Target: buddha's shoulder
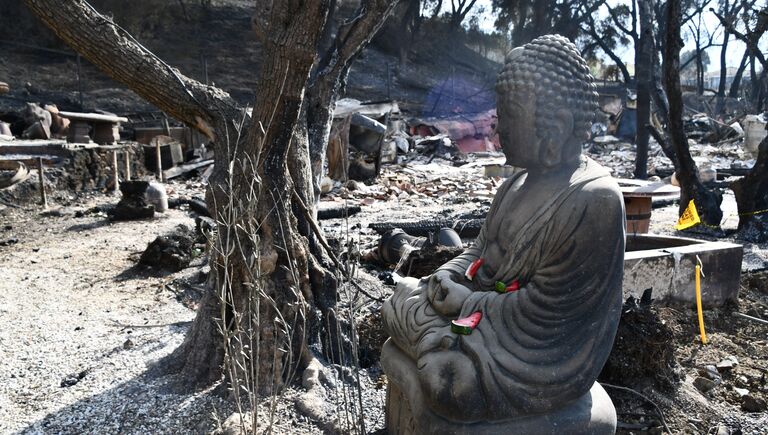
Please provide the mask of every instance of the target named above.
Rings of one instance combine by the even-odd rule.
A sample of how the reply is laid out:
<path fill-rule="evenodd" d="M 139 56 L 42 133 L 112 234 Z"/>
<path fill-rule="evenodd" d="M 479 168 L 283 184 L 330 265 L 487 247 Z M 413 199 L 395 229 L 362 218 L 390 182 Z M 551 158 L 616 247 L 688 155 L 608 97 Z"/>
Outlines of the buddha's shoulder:
<path fill-rule="evenodd" d="M 615 179 L 609 176 L 604 176 L 589 181 L 582 185 L 574 195 L 574 200 L 582 204 L 587 208 L 603 215 L 612 213 L 623 214 L 622 210 L 624 205 L 623 196 Z"/>

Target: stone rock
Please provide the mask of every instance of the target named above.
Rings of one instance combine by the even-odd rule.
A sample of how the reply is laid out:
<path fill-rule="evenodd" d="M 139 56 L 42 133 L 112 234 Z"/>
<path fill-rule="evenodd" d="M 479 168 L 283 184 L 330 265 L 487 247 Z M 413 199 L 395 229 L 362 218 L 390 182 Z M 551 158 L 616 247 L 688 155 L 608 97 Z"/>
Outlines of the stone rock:
<path fill-rule="evenodd" d="M 717 369 L 714 365 L 708 365 L 698 370 L 699 374 L 719 384 L 723 380 L 719 373 Z"/>
<path fill-rule="evenodd" d="M 739 396 L 739 397 L 743 397 L 749 394 L 749 390 L 747 389 L 735 387 L 734 390 Z"/>
<path fill-rule="evenodd" d="M 184 225 L 178 225 L 172 233 L 158 237 L 148 245 L 147 249 L 142 254 L 139 261 L 140 264 L 158 269 L 174 272 L 184 269 L 189 265 L 193 258 L 193 249 L 196 242 L 196 235 L 191 229 Z"/>
<path fill-rule="evenodd" d="M 24 122 L 24 124 L 27 128 L 39 122 L 41 127 L 43 127 L 47 130 L 50 138 L 50 129 L 52 122 L 51 114 L 36 103 L 26 103 L 20 114 Z"/>
<path fill-rule="evenodd" d="M 81 380 L 85 378 L 89 371 L 88 369 L 79 372 L 70 374 L 64 377 L 59 385 L 63 388 L 73 386 L 80 382 Z"/>
<path fill-rule="evenodd" d="M 28 139 L 50 139 L 51 135 L 50 127 L 42 121 L 36 121 L 26 129 L 22 132 L 22 137 Z"/>
<path fill-rule="evenodd" d="M 245 435 L 249 432 L 249 428 L 252 427 L 252 415 L 249 413 L 244 414 L 238 413 L 234 413 L 228 417 L 221 426 L 223 435 Z"/>
<path fill-rule="evenodd" d="M 757 413 L 758 412 L 765 412 L 768 406 L 765 400 L 761 398 L 758 398 L 750 394 L 748 394 L 742 397 L 742 408 L 744 411 Z"/>
<path fill-rule="evenodd" d="M 717 363 L 716 367 L 719 372 L 723 372 L 728 371 L 732 369 L 739 364 L 736 356 L 730 355 L 723 359 L 718 363 Z"/>
<path fill-rule="evenodd" d="M 305 389 L 310 390 L 320 386 L 320 377 L 322 373 L 323 368 L 321 364 L 317 358 L 313 358 L 305 369 L 302 378 L 302 385 Z"/>
<path fill-rule="evenodd" d="M 704 377 L 697 377 L 693 382 L 694 387 L 696 387 L 699 391 L 703 393 L 707 393 L 719 384 L 719 382 L 714 381 Z"/>
<path fill-rule="evenodd" d="M 145 192 L 145 196 L 148 203 L 154 206 L 154 210 L 159 213 L 163 213 L 168 210 L 168 198 L 165 187 L 162 183 L 153 181 L 149 183 Z"/>
<path fill-rule="evenodd" d="M 332 179 L 328 177 L 324 177 L 321 182 L 320 187 L 321 193 L 326 194 L 324 193 L 329 193 L 333 188 L 334 187 L 334 183 Z"/>

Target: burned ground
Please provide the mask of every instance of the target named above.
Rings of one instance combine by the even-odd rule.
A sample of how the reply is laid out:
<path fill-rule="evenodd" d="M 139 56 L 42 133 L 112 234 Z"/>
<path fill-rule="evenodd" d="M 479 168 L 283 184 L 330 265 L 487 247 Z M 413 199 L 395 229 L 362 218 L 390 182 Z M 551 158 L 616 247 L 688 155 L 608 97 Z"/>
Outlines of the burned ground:
<path fill-rule="evenodd" d="M 180 224 L 193 229 L 196 215 L 185 206 L 144 221 L 109 222 L 106 213 L 119 199 L 108 191 L 111 182 L 108 156 L 89 151 L 73 156 L 69 169 L 56 168 L 46 172 L 51 208 L 45 212 L 36 205 L 39 192 L 35 177 L 0 193 L 0 376 L 7 381 L 0 388 L 0 431 L 31 433 L 51 432 L 194 433 L 224 432 L 225 421 L 235 410 L 230 394 L 218 387 L 192 392 L 180 391 L 176 377 L 156 374 L 157 363 L 182 343 L 210 273 L 198 240 L 168 238 L 173 272 L 150 270 L 138 264 L 143 252 L 157 239 L 172 234 Z M 616 405 L 624 433 L 660 433 L 663 419 L 673 433 L 761 434 L 766 430 L 768 326 L 737 316 L 737 312 L 768 319 L 768 247 L 747 242 L 739 303 L 703 311 L 710 344 L 700 344 L 695 307 L 664 307 L 635 301 L 625 305 L 615 347 L 600 380 L 622 388 L 606 387 Z M 369 223 L 482 218 L 501 179 L 483 177 L 483 165 L 504 163 L 500 154 L 468 156 L 442 148 L 428 156 L 414 151 L 385 166 L 376 181 L 352 184 L 336 183 L 322 199 L 321 208 L 360 206 L 360 214 L 320 222 L 338 256 L 354 270 L 361 287 L 342 286 L 340 312 L 346 327 L 356 328 L 358 367 L 346 368 L 329 363 L 320 399 L 310 400 L 297 379 L 277 401 L 275 414 L 259 409 L 260 422 L 273 421 L 276 433 L 313 433 L 341 431 L 349 427 L 349 411 L 362 413 L 367 432 L 383 433 L 386 383 L 377 359 L 385 336 L 380 316 L 381 300 L 392 293 L 391 268 L 365 257 L 380 241 Z M 486 110 L 494 105 L 490 93 L 499 66 L 446 36 L 444 27 L 429 27 L 412 48 L 408 64 L 400 66 L 395 45 L 385 32 L 352 68 L 346 96 L 368 100 L 399 99 L 404 113 L 413 116 L 453 110 L 463 91 L 474 98 L 462 111 Z M 246 105 L 253 99 L 254 77 L 232 71 L 255 71 L 259 52 L 247 26 L 250 2 L 220 1 L 210 11 L 192 6 L 185 12 L 174 2 L 141 1 L 151 12 L 139 18 L 124 2 L 94 1 L 95 7 L 118 6 L 114 17 L 172 65 L 201 80 L 205 73 L 201 55 L 208 58 L 208 77 Z M 0 45 L 0 80 L 11 84 L 10 98 L 0 98 L 0 111 L 11 110 L 28 101 L 54 101 L 63 109 L 101 109 L 122 113 L 148 112 L 155 109 L 83 62 L 84 107 L 79 106 L 75 57 L 11 44 L 21 42 L 44 48 L 67 51 L 29 19 Z M 731 138 L 714 144 L 697 143 L 690 148 L 699 162 L 714 166 L 719 173 L 746 168 L 751 157 Z M 631 144 L 612 138 L 587 146 L 587 153 L 622 177 L 631 175 L 635 154 Z M 401 267 L 401 272 L 425 276 L 453 252 L 438 257 L 419 251 Z M 672 235 L 679 207 L 674 203 L 653 210 L 651 232 Z M 199 178 L 168 182 L 170 199 L 201 197 L 206 186 Z M 650 170 L 664 178 L 672 167 L 658 146 L 651 146 Z M 730 235 L 737 226 L 735 199 L 726 189 L 724 226 Z M 0 30 L 6 30 L 9 15 L 0 16 Z M 358 399 L 365 404 L 361 411 L 349 403 Z M 11 4 L 13 0 L 0 0 L 1 11 Z M 157 266 L 158 256 L 147 262 Z"/>
<path fill-rule="evenodd" d="M 3 271 L 2 301 L 4 372 L 11 381 L 2 389 L 4 431 L 78 431 L 121 430 L 127 433 L 175 430 L 198 432 L 215 430 L 234 411 L 228 397 L 212 390 L 189 393 L 178 392 L 173 376 L 152 376 L 154 364 L 178 345 L 191 320 L 208 271 L 203 259 L 180 272 L 156 274 L 137 268 L 137 261 L 152 239 L 172 232 L 180 224 L 193 228 L 195 213 L 185 206 L 151 220 L 109 223 L 104 211 L 118 199 L 108 194 L 71 194 L 72 199 L 57 199 L 50 212 L 41 213 L 37 206 L 3 207 L 0 240 L 17 240 L 0 248 L 0 267 Z M 759 434 L 766 423 L 766 412 L 754 412 L 766 398 L 765 362 L 768 357 L 767 326 L 735 317 L 735 311 L 761 318 L 768 318 L 768 295 L 765 291 L 766 272 L 744 273 L 738 305 L 703 311 L 710 344 L 700 344 L 694 307 L 646 307 L 639 303 L 626 306 L 614 352 L 601 380 L 609 384 L 634 389 L 649 400 L 625 390 L 606 388 L 616 404 L 626 433 L 658 433 L 661 420 L 652 402 L 658 405 L 673 433 L 705 433 L 722 425 L 733 433 Z M 410 167 L 388 166 L 377 182 L 354 191 L 338 188 L 322 200 L 321 207 L 357 203 L 363 211 L 348 218 L 321 221 L 326 232 L 338 240 L 339 253 L 351 263 L 378 244 L 378 233 L 366 227 L 368 223 L 469 215 L 489 204 L 489 196 L 474 194 L 487 184 L 494 191 L 495 180 L 480 178 L 480 165 L 470 164 L 458 167 L 439 159 L 427 165 L 414 161 Z M 385 336 L 378 314 L 381 300 L 394 290 L 375 277 L 387 268 L 363 262 L 355 267 L 366 270 L 362 288 L 366 295 L 353 287 L 342 288 L 342 317 L 352 316 L 359 335 L 359 373 L 367 431 L 382 429 L 386 380 L 378 364 L 378 352 Z M 292 385 L 278 403 L 275 426 L 291 433 L 314 433 L 342 426 L 335 416 L 344 409 L 343 389 L 355 388 L 341 377 L 323 387 L 324 405 L 314 408 L 300 385 Z M 715 365 L 733 355 L 739 364 L 719 372 L 722 381 L 704 394 L 693 385 L 709 365 Z M 193 180 L 168 183 L 170 197 L 195 197 L 203 185 Z M 655 210 L 651 230 L 668 232 L 675 205 Z"/>

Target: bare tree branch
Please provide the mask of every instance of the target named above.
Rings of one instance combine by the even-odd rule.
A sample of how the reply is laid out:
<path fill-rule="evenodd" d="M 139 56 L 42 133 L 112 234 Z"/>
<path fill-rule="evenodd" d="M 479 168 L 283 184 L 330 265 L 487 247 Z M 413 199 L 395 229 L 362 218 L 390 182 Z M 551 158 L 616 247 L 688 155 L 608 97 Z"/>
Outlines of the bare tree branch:
<path fill-rule="evenodd" d="M 637 43 L 638 37 L 637 33 L 632 31 L 622 24 L 615 10 L 606 2 L 605 5 L 607 8 L 609 15 L 616 26 L 619 29 L 624 33 L 629 36 Z"/>
<path fill-rule="evenodd" d="M 109 18 L 101 14 L 83 0 L 74 0 L 63 2 L 55 0 L 24 0 L 26 5 L 67 44 L 78 48 L 78 52 L 112 78 L 126 85 L 140 96 L 170 115 L 199 130 L 214 140 L 212 126 L 222 117 L 222 113 L 230 114 L 239 110 L 238 104 L 220 89 L 205 85 L 182 74 L 155 55 Z"/>

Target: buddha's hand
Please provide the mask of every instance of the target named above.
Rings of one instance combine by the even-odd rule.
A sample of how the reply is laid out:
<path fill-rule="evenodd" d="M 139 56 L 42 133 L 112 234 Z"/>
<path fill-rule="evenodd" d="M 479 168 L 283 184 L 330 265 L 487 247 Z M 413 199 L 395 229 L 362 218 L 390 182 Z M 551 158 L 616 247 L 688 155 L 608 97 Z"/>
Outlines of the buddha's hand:
<path fill-rule="evenodd" d="M 470 289 L 463 285 L 458 283 L 454 274 L 448 271 L 442 270 L 433 274 L 430 279 L 427 293 L 432 306 L 438 313 L 448 317 L 456 316 L 460 313 L 463 303 L 472 293 Z"/>

